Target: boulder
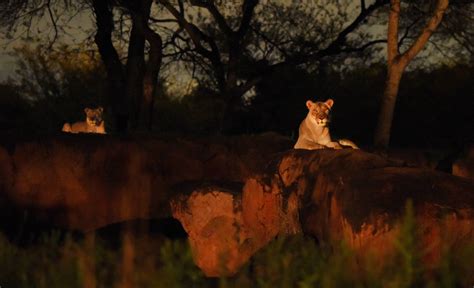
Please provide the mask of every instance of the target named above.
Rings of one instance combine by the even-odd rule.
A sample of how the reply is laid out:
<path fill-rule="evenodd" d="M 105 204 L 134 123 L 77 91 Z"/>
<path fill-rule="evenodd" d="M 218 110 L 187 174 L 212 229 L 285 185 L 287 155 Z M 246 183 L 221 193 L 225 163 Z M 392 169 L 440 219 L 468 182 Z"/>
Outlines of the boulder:
<path fill-rule="evenodd" d="M 387 155 L 390 159 L 397 160 L 401 161 L 401 164 L 411 167 L 415 167 L 424 168 L 435 170 L 444 156 L 445 156 L 446 152 L 434 150 L 425 149 L 405 148 L 392 148 L 387 151 Z"/>
<path fill-rule="evenodd" d="M 230 273 L 235 273 L 236 269 L 246 262 L 255 250 L 253 246 L 248 232 L 243 224 L 242 216 L 241 195 L 235 191 L 221 186 L 213 186 L 209 185 L 204 188 L 197 188 L 192 189 L 190 194 L 184 193 L 179 195 L 171 202 L 172 216 L 180 221 L 188 235 L 189 240 L 196 265 L 201 268 L 207 276 L 214 276 L 227 275 Z"/>
<path fill-rule="evenodd" d="M 435 266 L 440 259 L 444 242 L 454 250 L 474 241 L 474 182 L 431 170 L 403 166 L 400 161 L 393 161 L 383 157 L 358 150 L 342 150 L 321 150 L 315 151 L 291 150 L 277 156 L 267 167 L 266 173 L 249 178 L 241 190 L 235 186 L 231 189 L 213 185 L 202 185 L 177 194 L 179 199 L 172 202 L 172 213 L 183 225 L 188 234 L 197 265 L 209 276 L 232 275 L 258 250 L 278 235 L 291 234 L 303 232 L 316 238 L 320 245 L 337 247 L 343 241 L 362 257 L 366 255 L 376 255 L 380 265 L 395 252 L 395 243 L 408 199 L 413 201 L 416 219 L 424 247 L 430 248 L 422 253 L 425 260 Z"/>
<path fill-rule="evenodd" d="M 311 151 L 294 150 L 284 155 L 277 166 L 278 175 L 273 180 L 281 183 L 283 194 L 286 198 L 296 193 L 299 199 L 299 216 L 303 231 L 317 238 L 322 245 L 344 242 L 362 255 L 375 254 L 381 261 L 394 252 L 395 237 L 397 237 L 405 206 L 408 199 L 413 201 L 416 219 L 423 243 L 429 243 L 429 251 L 424 251 L 425 258 L 434 264 L 439 260 L 442 250 L 441 241 L 457 246 L 449 248 L 455 249 L 474 241 L 474 182 L 447 174 L 426 169 L 406 167 L 376 155 L 357 150 L 345 150 L 333 151 L 329 150 Z"/>
<path fill-rule="evenodd" d="M 0 199 L 5 199 L 20 210 L 28 210 L 31 215 L 46 222 L 70 229 L 85 231 L 93 230 L 112 223 L 138 218 L 165 217 L 169 215 L 169 199 L 174 185 L 188 181 L 240 181 L 258 172 L 273 154 L 286 150 L 291 146 L 291 141 L 276 134 L 268 133 L 261 135 L 234 137 L 217 137 L 206 139 L 159 137 L 144 138 L 136 137 L 126 138 L 108 135 L 76 134 L 58 135 L 54 137 L 24 140 L 0 146 Z"/>
<path fill-rule="evenodd" d="M 273 134 L 207 139 L 136 138 L 90 135 L 65 135 L 55 138 L 21 142 L 0 150 L 0 192 L 11 204 L 43 216 L 45 221 L 68 228 L 89 231 L 117 222 L 140 218 L 174 217 L 179 220 L 188 235 L 196 264 L 209 276 L 233 275 L 257 251 L 278 235 L 300 233 L 311 235 L 323 246 L 332 246 L 344 241 L 360 255 L 374 254 L 381 263 L 395 251 L 394 241 L 400 230 L 400 224 L 408 198 L 413 202 L 417 226 L 427 251 L 423 253 L 424 258 L 434 265 L 439 261 L 443 244 L 447 243 L 449 248 L 456 249 L 474 240 L 474 181 L 429 169 L 414 168 L 401 162 L 359 150 L 288 150 L 292 141 Z"/>
<path fill-rule="evenodd" d="M 296 200 L 284 208 L 279 187 L 266 185 L 264 179 L 251 178 L 247 180 L 244 187 L 235 183 L 195 183 L 181 186 L 171 202 L 172 216 L 180 221 L 188 235 L 196 265 L 201 268 L 206 275 L 212 277 L 233 275 L 257 251 L 278 235 L 300 233 L 301 229 L 297 216 L 298 204 Z"/>
<path fill-rule="evenodd" d="M 458 176 L 467 178 L 474 179 L 474 145 L 470 145 L 472 146 L 468 147 L 464 157 L 462 157 L 458 159 L 453 163 L 452 168 L 452 174 Z"/>

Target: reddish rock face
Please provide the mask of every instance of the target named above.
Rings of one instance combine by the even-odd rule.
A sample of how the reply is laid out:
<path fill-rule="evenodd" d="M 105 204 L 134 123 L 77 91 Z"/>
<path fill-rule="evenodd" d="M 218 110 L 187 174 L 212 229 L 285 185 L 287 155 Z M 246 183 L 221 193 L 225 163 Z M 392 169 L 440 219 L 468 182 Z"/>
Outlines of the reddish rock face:
<path fill-rule="evenodd" d="M 452 167 L 452 171 L 453 175 L 454 175 L 467 178 L 474 179 L 474 145 L 472 145 L 467 149 L 465 157 L 459 159 L 454 162 Z"/>
<path fill-rule="evenodd" d="M 435 170 L 439 163 L 442 157 L 440 151 L 431 151 L 424 149 L 405 149 L 395 148 L 388 151 L 387 155 L 390 159 L 401 161 L 400 163 L 405 163 L 407 166 L 423 168 Z"/>
<path fill-rule="evenodd" d="M 410 168 L 376 155 L 357 150 L 286 150 L 292 142 L 269 134 L 261 136 L 250 136 L 210 140 L 122 139 L 92 135 L 62 138 L 17 144 L 10 154 L 0 148 L 0 192 L 15 205 L 32 208 L 43 212 L 47 220 L 54 224 L 85 231 L 123 220 L 172 216 L 179 220 L 188 234 L 196 263 L 209 276 L 232 275 L 258 250 L 278 235 L 304 232 L 317 238 L 321 245 L 331 245 L 345 240 L 361 257 L 373 253 L 381 263 L 393 254 L 395 237 L 399 234 L 400 224 L 407 199 L 412 199 L 418 227 L 424 247 L 429 247 L 424 256 L 428 263 L 436 263 L 440 257 L 441 246 L 445 244 L 454 249 L 474 240 L 474 184 L 472 180 L 426 169 Z"/>
<path fill-rule="evenodd" d="M 453 175 L 466 178 L 474 179 L 474 160 L 468 159 L 460 159 L 453 163 L 452 171 Z"/>
<path fill-rule="evenodd" d="M 180 206 L 173 205 L 173 215 L 182 222 L 189 235 L 192 245 L 196 252 L 196 263 L 210 276 L 233 274 L 256 251 L 265 245 L 277 235 L 303 232 L 316 237 L 321 245 L 337 245 L 343 240 L 361 257 L 374 254 L 381 265 L 395 253 L 394 243 L 398 235 L 407 199 L 412 199 L 416 214 L 416 219 L 423 246 L 430 248 L 422 253 L 425 261 L 435 266 L 441 256 L 441 251 L 445 244 L 454 249 L 474 240 L 474 183 L 450 175 L 429 170 L 410 168 L 376 155 L 354 150 L 324 150 L 314 151 L 292 150 L 279 157 L 267 170 L 268 174 L 248 179 L 242 190 L 241 201 L 236 189 L 231 194 L 215 187 L 208 190 L 194 190 L 190 197 L 180 198 Z"/>
<path fill-rule="evenodd" d="M 316 237 L 323 243 L 332 244 L 343 240 L 360 253 L 377 255 L 378 259 L 384 259 L 383 255 L 390 255 L 394 249 L 394 243 L 407 199 L 413 199 L 418 228 L 421 232 L 423 242 L 430 243 L 430 250 L 424 255 L 429 262 L 439 259 L 441 251 L 441 235 L 446 231 L 450 232 L 449 243 L 460 246 L 474 240 L 474 183 L 443 173 L 427 170 L 397 166 L 381 157 L 361 151 L 348 150 L 336 151 L 325 150 L 312 152 L 304 151 L 294 151 L 286 154 L 280 162 L 279 169 L 284 189 L 289 189 L 300 196 L 300 215 L 303 231 Z"/>
<path fill-rule="evenodd" d="M 68 228 L 86 231 L 96 229 L 105 225 L 130 219 L 168 216 L 170 212 L 168 202 L 174 185 L 188 181 L 239 181 L 259 171 L 273 154 L 291 146 L 291 140 L 272 134 L 267 135 L 208 139 L 124 139 L 106 135 L 63 135 L 55 138 L 16 143 L 11 153 L 0 147 L 0 193 L 18 206 L 30 209 L 43 216 L 45 221 Z"/>
<path fill-rule="evenodd" d="M 188 235 L 196 265 L 200 267 L 207 276 L 213 277 L 235 274 L 238 270 L 256 251 L 264 246 L 277 235 L 302 232 L 297 217 L 297 200 L 286 208 L 283 208 L 279 187 L 265 186 L 263 179 L 249 179 L 243 188 L 226 189 L 216 185 L 209 185 L 204 188 L 196 188 L 180 194 L 171 201 L 172 216 L 181 222 Z"/>
<path fill-rule="evenodd" d="M 193 257 L 197 266 L 200 267 L 207 276 L 214 276 L 227 275 L 235 272 L 237 268 L 244 264 L 255 251 L 252 241 L 248 232 L 243 224 L 241 210 L 240 195 L 236 195 L 215 187 L 211 189 L 197 190 L 186 196 L 181 196 L 171 202 L 172 212 L 173 217 L 179 220 L 188 234 L 189 240 L 193 253 Z"/>

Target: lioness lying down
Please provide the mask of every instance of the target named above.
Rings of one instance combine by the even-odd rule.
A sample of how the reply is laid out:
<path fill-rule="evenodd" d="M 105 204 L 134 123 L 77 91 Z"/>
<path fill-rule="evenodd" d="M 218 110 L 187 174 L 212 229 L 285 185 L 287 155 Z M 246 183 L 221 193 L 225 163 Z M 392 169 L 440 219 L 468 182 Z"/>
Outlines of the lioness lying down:
<path fill-rule="evenodd" d="M 352 141 L 345 139 L 338 140 L 337 142 L 332 141 L 330 136 L 329 129 L 327 126 L 329 113 L 334 103 L 334 102 L 331 98 L 324 102 L 313 102 L 309 100 L 305 103 L 309 111 L 305 119 L 301 123 L 299 127 L 299 136 L 294 148 L 297 149 L 308 149 L 310 150 L 327 148 L 340 149 L 344 146 L 348 146 L 354 149 L 359 149 Z"/>
<path fill-rule="evenodd" d="M 95 133 L 106 134 L 104 122 L 102 117 L 103 111 L 103 107 L 98 107 L 97 109 L 93 109 L 87 108 L 84 109 L 86 116 L 86 121 L 77 122 L 72 124 L 66 123 L 63 126 L 62 131 L 72 133 Z"/>

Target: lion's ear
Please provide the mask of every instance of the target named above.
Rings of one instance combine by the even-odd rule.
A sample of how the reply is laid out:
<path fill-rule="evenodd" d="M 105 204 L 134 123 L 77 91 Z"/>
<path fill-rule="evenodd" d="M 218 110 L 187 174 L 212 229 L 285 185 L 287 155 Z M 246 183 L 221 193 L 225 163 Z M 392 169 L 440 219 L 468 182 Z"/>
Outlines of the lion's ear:
<path fill-rule="evenodd" d="M 333 108 L 332 107 L 334 103 L 335 102 L 331 99 L 329 99 L 325 101 L 325 104 L 329 106 L 329 108 Z"/>
<path fill-rule="evenodd" d="M 311 109 L 311 108 L 315 103 L 310 100 L 307 100 L 306 103 L 307 108 L 310 109 Z"/>
<path fill-rule="evenodd" d="M 103 108 L 104 107 L 100 106 L 99 105 L 98 110 L 101 114 L 103 112 Z"/>
<path fill-rule="evenodd" d="M 84 111 L 87 115 L 88 114 L 90 110 L 89 108 L 85 108 Z"/>

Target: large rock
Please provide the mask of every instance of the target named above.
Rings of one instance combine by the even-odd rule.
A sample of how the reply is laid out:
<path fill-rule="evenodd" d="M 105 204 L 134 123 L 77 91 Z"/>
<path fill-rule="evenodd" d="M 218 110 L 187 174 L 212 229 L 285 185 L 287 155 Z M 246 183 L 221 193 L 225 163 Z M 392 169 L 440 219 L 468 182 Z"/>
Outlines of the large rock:
<path fill-rule="evenodd" d="M 169 215 L 169 200 L 173 186 L 180 182 L 213 180 L 224 181 L 240 181 L 258 172 L 274 153 L 286 150 L 291 145 L 291 141 L 275 134 L 268 133 L 258 136 L 230 137 L 217 137 L 210 139 L 136 138 L 121 138 L 108 135 L 61 135 L 46 139 L 42 138 L 5 145 L 0 150 L 0 199 L 6 199 L 22 209 L 26 209 L 36 217 L 53 224 L 72 229 L 87 231 L 112 223 L 137 218 L 161 217 Z"/>
<path fill-rule="evenodd" d="M 291 145 L 290 141 L 272 134 L 268 135 L 207 139 L 122 139 L 109 136 L 85 135 L 74 135 L 37 141 L 24 141 L 0 150 L 0 191 L 11 204 L 32 211 L 46 220 L 60 226 L 87 231 L 112 223 L 137 218 L 158 218 L 171 216 L 179 220 L 188 234 L 196 263 L 209 276 L 232 275 L 258 250 L 278 235 L 302 232 L 314 236 L 321 245 L 331 245 L 345 241 L 360 255 L 375 253 L 380 262 L 392 255 L 406 201 L 412 199 L 419 229 L 425 246 L 431 248 L 423 254 L 429 263 L 436 263 L 440 259 L 442 242 L 454 249 L 474 240 L 474 184 L 472 180 L 426 169 L 408 167 L 399 161 L 394 161 L 359 150 L 287 150 Z"/>
<path fill-rule="evenodd" d="M 205 188 L 193 188 L 191 194 L 180 194 L 171 204 L 173 217 L 179 220 L 182 224 L 188 235 L 189 240 L 193 253 L 193 257 L 197 266 L 201 268 L 207 276 L 218 276 L 233 273 L 254 253 L 255 249 L 249 239 L 249 233 L 243 224 L 242 216 L 241 195 L 233 190 L 219 186 L 208 186 Z"/>
<path fill-rule="evenodd" d="M 238 188 L 228 189 L 213 185 L 195 188 L 186 193 L 180 193 L 180 199 L 172 207 L 174 217 L 180 220 L 188 233 L 195 255 L 196 262 L 208 276 L 226 275 L 235 273 L 255 251 L 264 246 L 277 235 L 303 232 L 314 236 L 322 246 L 338 245 L 344 240 L 359 256 L 376 255 L 380 265 L 395 253 L 395 244 L 408 199 L 412 199 L 423 246 L 430 248 L 422 253 L 426 262 L 435 265 L 439 261 L 444 243 L 453 249 L 460 249 L 465 245 L 474 242 L 474 182 L 432 170 L 406 167 L 398 161 L 392 161 L 385 158 L 358 150 L 322 150 L 316 151 L 290 150 L 274 159 L 266 174 L 249 178 L 240 193 Z"/>
<path fill-rule="evenodd" d="M 441 249 L 441 237 L 451 244 L 455 243 L 458 247 L 474 241 L 474 182 L 431 170 L 404 167 L 376 155 L 354 150 L 345 150 L 299 151 L 295 150 L 282 157 L 277 167 L 278 175 L 274 181 L 281 182 L 283 194 L 290 195 L 297 194 L 300 200 L 299 215 L 304 232 L 313 235 L 322 243 L 337 243 L 343 240 L 356 250 L 365 255 L 373 253 L 380 259 L 394 252 L 394 242 L 407 200 L 412 199 L 423 243 L 430 243 L 430 250 L 425 252 L 425 257 L 431 260 L 439 260 Z M 448 236 L 442 231 L 450 231 Z"/>
<path fill-rule="evenodd" d="M 243 188 L 235 183 L 229 183 L 188 185 L 177 188 L 180 192 L 171 202 L 172 215 L 181 222 L 188 235 L 196 264 L 202 269 L 207 276 L 218 276 L 235 274 L 238 270 L 256 251 L 264 246 L 276 236 L 283 234 L 292 234 L 302 232 L 297 217 L 297 199 L 284 207 L 279 187 L 266 185 L 264 179 L 253 179 L 248 180 Z"/>
<path fill-rule="evenodd" d="M 401 161 L 404 165 L 412 167 L 425 168 L 435 170 L 441 161 L 443 157 L 445 157 L 446 152 L 434 150 L 425 149 L 403 148 L 392 148 L 387 151 L 387 156 L 391 159 Z"/>
<path fill-rule="evenodd" d="M 453 175 L 454 175 L 467 178 L 474 179 L 474 145 L 470 145 L 472 146 L 468 147 L 464 157 L 458 159 L 453 163 L 452 167 L 452 171 Z"/>

